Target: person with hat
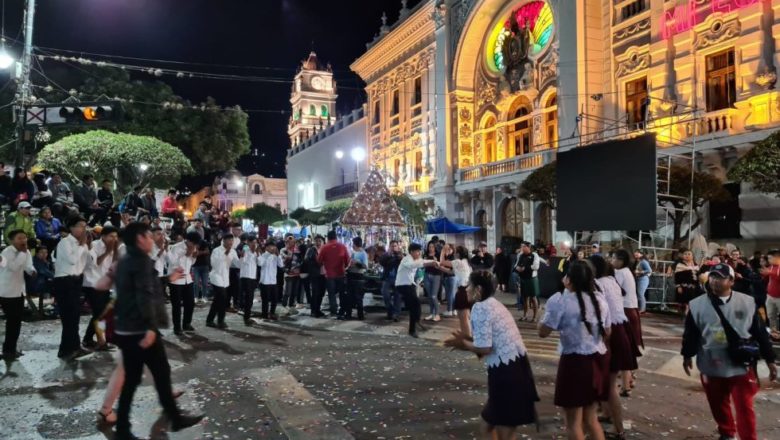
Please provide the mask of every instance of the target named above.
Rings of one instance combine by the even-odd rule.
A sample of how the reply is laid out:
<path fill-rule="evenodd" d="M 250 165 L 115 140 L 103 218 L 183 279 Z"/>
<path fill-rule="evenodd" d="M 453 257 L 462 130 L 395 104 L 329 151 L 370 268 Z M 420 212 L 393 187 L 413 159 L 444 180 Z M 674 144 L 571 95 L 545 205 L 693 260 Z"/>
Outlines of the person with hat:
<path fill-rule="evenodd" d="M 18 204 L 16 211 L 8 215 L 5 226 L 5 233 L 4 235 L 5 243 L 11 243 L 10 232 L 18 230 L 23 231 L 29 240 L 29 238 L 35 239 L 36 237 L 33 220 L 31 214 L 31 204 L 25 201 L 23 201 Z"/>
<path fill-rule="evenodd" d="M 754 398 L 759 389 L 757 374 L 757 364 L 758 355 L 765 360 L 769 370 L 770 382 L 776 379 L 775 355 L 763 324 L 757 314 L 754 299 L 749 295 L 732 290 L 734 283 L 733 268 L 721 262 L 710 269 L 707 283 L 708 293 L 692 300 L 686 318 L 682 345 L 683 369 L 689 376 L 692 366 L 692 359 L 695 355 L 703 387 L 713 416 L 717 424 L 721 439 L 734 439 L 738 432 L 740 439 L 757 439 L 754 407 Z M 736 415 L 731 411 L 732 400 Z M 749 359 L 743 354 L 750 354 Z"/>
<path fill-rule="evenodd" d="M 766 309 L 771 330 L 780 331 L 780 323 L 777 316 L 780 315 L 780 249 L 774 249 L 769 251 L 768 256 L 768 266 L 761 269 L 760 273 L 767 283 L 767 290 Z"/>

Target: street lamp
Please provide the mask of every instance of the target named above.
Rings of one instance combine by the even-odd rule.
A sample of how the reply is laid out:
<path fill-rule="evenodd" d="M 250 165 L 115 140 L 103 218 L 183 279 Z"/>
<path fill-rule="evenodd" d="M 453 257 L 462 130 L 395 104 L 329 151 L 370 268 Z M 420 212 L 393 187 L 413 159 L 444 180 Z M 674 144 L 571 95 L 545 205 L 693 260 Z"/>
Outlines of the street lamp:
<path fill-rule="evenodd" d="M 338 159 L 342 159 L 344 156 L 344 155 L 343 151 L 339 150 L 338 149 L 335 153 L 335 157 Z"/>
<path fill-rule="evenodd" d="M 356 147 L 351 150 L 350 154 L 351 158 L 355 161 L 356 171 L 356 184 L 359 190 L 359 165 L 366 157 L 366 150 L 361 147 Z"/>
<path fill-rule="evenodd" d="M 4 42 L 1 49 L 0 47 L 0 69 L 4 70 L 10 68 L 14 64 L 14 60 L 11 56 L 7 51 L 5 47 Z"/>

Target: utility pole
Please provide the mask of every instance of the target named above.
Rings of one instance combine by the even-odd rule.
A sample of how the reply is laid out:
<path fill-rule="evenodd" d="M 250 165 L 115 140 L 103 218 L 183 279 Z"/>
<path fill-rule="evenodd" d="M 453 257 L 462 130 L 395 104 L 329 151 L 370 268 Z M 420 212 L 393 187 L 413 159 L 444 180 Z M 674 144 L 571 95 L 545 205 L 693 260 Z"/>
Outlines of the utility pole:
<path fill-rule="evenodd" d="M 24 163 L 24 151 L 23 142 L 26 112 L 26 108 L 30 105 L 31 89 L 30 75 L 32 58 L 34 20 L 36 0 L 27 0 L 27 6 L 24 19 L 24 47 L 22 57 L 20 61 L 21 69 L 20 75 L 18 79 L 20 84 L 17 95 L 17 127 L 16 132 L 17 140 L 17 152 L 16 167 L 22 167 Z"/>

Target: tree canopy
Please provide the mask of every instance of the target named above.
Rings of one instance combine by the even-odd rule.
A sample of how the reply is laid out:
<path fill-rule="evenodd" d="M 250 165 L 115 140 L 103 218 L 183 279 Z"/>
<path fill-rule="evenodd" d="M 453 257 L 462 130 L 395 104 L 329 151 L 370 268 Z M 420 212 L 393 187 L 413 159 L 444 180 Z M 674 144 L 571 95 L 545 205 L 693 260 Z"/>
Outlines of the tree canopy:
<path fill-rule="evenodd" d="M 95 130 L 84 133 L 71 135 L 46 146 L 38 156 L 39 164 L 46 169 L 66 175 L 74 181 L 79 181 L 84 174 L 91 174 L 97 179 L 114 179 L 121 191 L 127 191 L 134 186 L 153 185 L 157 187 L 167 187 L 176 184 L 182 175 L 194 173 L 189 159 L 178 149 L 167 143 L 153 137 L 111 132 L 100 130 Z"/>
<path fill-rule="evenodd" d="M 245 210 L 242 217 L 251 220 L 257 224 L 270 225 L 285 218 L 281 211 L 277 208 L 260 202 Z"/>
<path fill-rule="evenodd" d="M 780 131 L 777 131 L 758 143 L 747 154 L 740 158 L 728 174 L 729 179 L 736 181 L 744 181 L 748 182 L 758 191 L 765 193 L 773 193 L 780 198 Z"/>
<path fill-rule="evenodd" d="M 555 209 L 556 205 L 557 192 L 556 181 L 556 162 L 552 162 L 531 172 L 521 184 L 521 197 L 527 200 L 540 202 L 548 204 L 551 208 Z"/>

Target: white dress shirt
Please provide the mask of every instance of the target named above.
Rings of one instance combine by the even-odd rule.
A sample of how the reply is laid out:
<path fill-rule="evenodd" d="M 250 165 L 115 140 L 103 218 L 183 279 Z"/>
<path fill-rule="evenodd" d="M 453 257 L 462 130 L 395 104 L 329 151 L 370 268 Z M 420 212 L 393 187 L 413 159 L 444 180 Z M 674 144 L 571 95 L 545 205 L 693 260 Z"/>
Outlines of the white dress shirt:
<path fill-rule="evenodd" d="M 79 245 L 78 240 L 70 233 L 58 243 L 56 250 L 55 273 L 55 278 L 69 276 L 81 276 L 84 272 L 88 256 L 89 250 L 86 244 Z"/>
<path fill-rule="evenodd" d="M 29 252 L 21 252 L 12 246 L 7 246 L 0 254 L 2 261 L 0 261 L 0 297 L 5 298 L 18 298 L 26 294 L 26 290 L 24 278 L 24 272 L 31 274 L 35 272 L 31 256 Z"/>
<path fill-rule="evenodd" d="M 410 255 L 406 255 L 401 261 L 397 270 L 395 285 L 398 286 L 410 286 L 414 285 L 417 269 L 424 267 L 425 261 L 421 258 L 416 260 Z"/>
<path fill-rule="evenodd" d="M 232 248 L 236 253 L 237 255 L 239 250 L 239 246 L 241 246 L 241 242 L 238 237 L 235 237 L 233 241 Z M 240 259 L 232 262 L 230 267 L 236 269 L 240 269 L 241 267 L 241 263 Z"/>
<path fill-rule="evenodd" d="M 176 285 L 187 285 L 193 283 L 191 268 L 195 261 L 195 257 L 191 256 L 187 256 L 187 251 L 186 242 L 183 241 L 170 247 L 167 253 L 168 267 L 171 273 L 180 267 L 183 271 L 183 277 L 170 283 Z"/>
<path fill-rule="evenodd" d="M 209 276 L 209 280 L 212 285 L 218 287 L 227 288 L 229 285 L 229 269 L 234 261 L 238 261 L 237 253 L 231 248 L 227 254 L 224 245 L 221 245 L 212 251 L 210 260 L 211 264 L 211 270 Z"/>
<path fill-rule="evenodd" d="M 98 266 L 98 258 L 106 252 L 106 245 L 101 239 L 92 243 L 92 247 L 87 254 L 87 262 L 85 266 L 84 274 L 83 287 L 94 288 L 98 281 L 107 274 L 114 260 L 112 254 L 103 259 L 102 263 Z"/>
<path fill-rule="evenodd" d="M 154 243 L 153 249 L 149 256 L 153 261 L 154 267 L 158 277 L 163 277 L 165 274 L 165 264 L 167 260 L 167 250 L 160 253 L 161 249 Z"/>
<path fill-rule="evenodd" d="M 259 263 L 259 257 L 256 252 L 251 251 L 248 246 L 246 247 L 240 262 L 240 278 L 255 279 L 257 278 L 257 270 Z"/>
<path fill-rule="evenodd" d="M 265 251 L 258 259 L 258 264 L 261 268 L 261 276 L 260 283 L 263 285 L 275 285 L 277 282 L 277 268 L 283 268 L 283 260 L 279 255 L 275 255 Z"/>
<path fill-rule="evenodd" d="M 620 269 L 616 269 L 614 277 L 620 287 L 625 291 L 625 295 L 623 297 L 623 308 L 638 308 L 638 298 L 636 290 L 636 283 L 632 271 L 628 268 L 622 268 Z"/>

